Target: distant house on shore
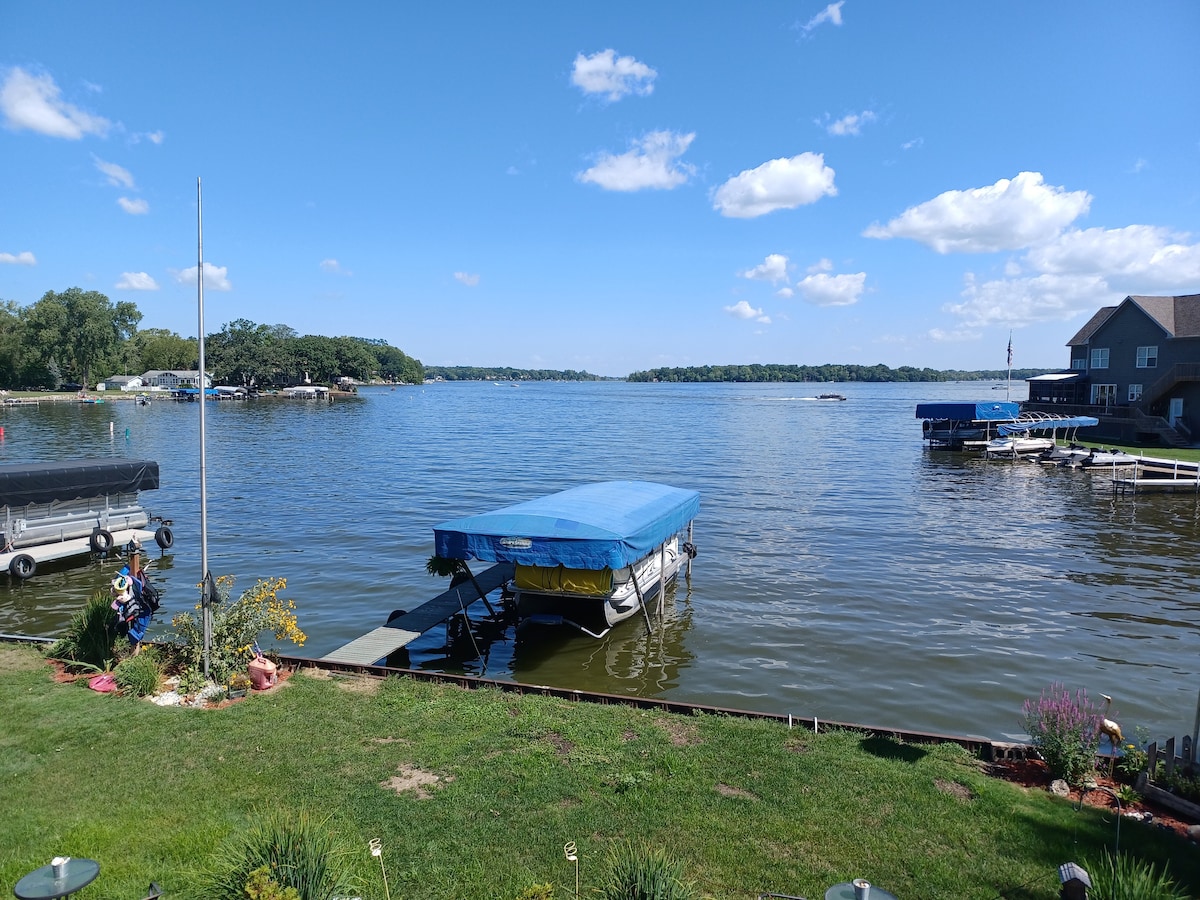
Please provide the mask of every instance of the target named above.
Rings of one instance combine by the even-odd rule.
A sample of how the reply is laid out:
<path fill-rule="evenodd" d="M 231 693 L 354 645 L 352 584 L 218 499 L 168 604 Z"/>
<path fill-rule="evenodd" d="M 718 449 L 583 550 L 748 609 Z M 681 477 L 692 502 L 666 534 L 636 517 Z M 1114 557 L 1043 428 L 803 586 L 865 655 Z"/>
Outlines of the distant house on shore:
<path fill-rule="evenodd" d="M 1200 294 L 1177 296 L 1127 296 L 1119 305 L 1100 308 L 1066 345 L 1070 348 L 1070 369 L 1028 379 L 1029 397 L 1025 409 L 1098 416 L 1100 423 L 1090 434 L 1128 443 L 1163 443 L 1173 446 L 1187 446 L 1200 442 Z"/>
<path fill-rule="evenodd" d="M 182 388 L 190 388 L 197 389 L 199 385 L 199 372 L 195 370 L 151 370 L 140 376 L 145 387 L 167 390 L 174 390 Z M 212 387 L 212 374 L 206 374 L 204 388 Z"/>
<path fill-rule="evenodd" d="M 125 391 L 132 391 L 139 390 L 144 386 L 141 376 L 115 375 L 107 378 L 97 385 L 97 390 L 104 391 L 112 390 Z"/>

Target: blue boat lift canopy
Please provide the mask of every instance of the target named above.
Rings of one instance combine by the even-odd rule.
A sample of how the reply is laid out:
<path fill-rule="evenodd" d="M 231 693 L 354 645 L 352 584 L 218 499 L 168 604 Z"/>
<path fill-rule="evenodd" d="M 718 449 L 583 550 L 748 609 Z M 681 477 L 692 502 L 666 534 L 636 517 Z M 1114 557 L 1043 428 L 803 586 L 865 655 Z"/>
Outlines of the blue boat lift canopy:
<path fill-rule="evenodd" d="M 919 403 L 916 408 L 915 417 L 919 419 L 956 421 L 961 422 L 1016 420 L 1020 414 L 1019 403 L 1010 401 L 991 402 L 937 402 Z"/>
<path fill-rule="evenodd" d="M 634 563 L 687 527 L 699 510 L 699 492 L 651 482 L 635 481 L 611 481 L 588 484 L 491 512 L 447 521 L 434 528 L 436 556 L 451 559 L 472 559 L 535 566 L 599 570 L 604 568 L 621 569 Z"/>

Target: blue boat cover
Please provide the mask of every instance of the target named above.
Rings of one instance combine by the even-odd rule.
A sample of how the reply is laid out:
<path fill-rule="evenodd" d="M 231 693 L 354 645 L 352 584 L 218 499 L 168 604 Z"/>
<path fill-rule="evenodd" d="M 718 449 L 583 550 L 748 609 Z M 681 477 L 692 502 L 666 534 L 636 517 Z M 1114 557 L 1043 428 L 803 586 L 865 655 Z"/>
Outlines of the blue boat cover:
<path fill-rule="evenodd" d="M 1020 421 L 1001 425 L 997 429 L 1000 434 L 1005 436 L 1033 431 L 1043 430 L 1072 429 L 1097 425 L 1099 422 L 1098 418 L 1089 416 L 1075 416 L 1024 422 Z"/>
<path fill-rule="evenodd" d="M 1018 419 L 1020 412 L 1018 403 L 1007 401 L 993 402 L 935 402 L 917 404 L 915 418 L 932 420 L 975 421 L 1004 421 Z"/>
<path fill-rule="evenodd" d="M 562 566 L 579 569 L 619 569 L 634 563 L 686 527 L 699 511 L 699 492 L 650 482 L 612 481 L 588 484 L 484 514 L 446 521 L 434 528 L 436 555 L 443 558 L 505 561 L 534 566 Z"/>

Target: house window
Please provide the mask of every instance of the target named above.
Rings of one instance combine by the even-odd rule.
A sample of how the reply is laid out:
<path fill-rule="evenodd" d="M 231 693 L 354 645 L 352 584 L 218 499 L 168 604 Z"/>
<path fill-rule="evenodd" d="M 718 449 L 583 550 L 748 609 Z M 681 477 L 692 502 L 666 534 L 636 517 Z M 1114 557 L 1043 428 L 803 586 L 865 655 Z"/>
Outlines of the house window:
<path fill-rule="evenodd" d="M 1116 384 L 1093 384 L 1091 387 L 1091 403 L 1094 405 L 1110 406 L 1114 404 L 1116 393 Z"/>
<path fill-rule="evenodd" d="M 1157 364 L 1158 352 L 1157 346 L 1139 346 L 1137 350 L 1136 364 L 1137 368 L 1156 368 Z"/>
<path fill-rule="evenodd" d="M 1129 402 L 1135 402 L 1140 401 L 1143 391 L 1143 384 L 1130 384 L 1128 387 L 1128 398 Z"/>
<path fill-rule="evenodd" d="M 1084 357 L 1079 357 L 1071 359 L 1071 370 L 1087 370 L 1087 359 Z"/>
<path fill-rule="evenodd" d="M 1109 366 L 1109 348 L 1098 348 L 1091 350 L 1091 356 L 1090 369 L 1107 369 Z"/>

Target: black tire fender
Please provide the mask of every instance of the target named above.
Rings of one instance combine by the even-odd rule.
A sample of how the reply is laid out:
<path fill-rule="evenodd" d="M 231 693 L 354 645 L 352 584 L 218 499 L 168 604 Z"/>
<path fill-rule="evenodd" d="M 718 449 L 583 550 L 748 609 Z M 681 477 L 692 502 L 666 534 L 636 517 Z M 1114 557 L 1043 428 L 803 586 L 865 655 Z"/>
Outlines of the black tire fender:
<path fill-rule="evenodd" d="M 89 544 L 92 551 L 96 553 L 107 553 L 114 547 L 114 539 L 111 533 L 104 529 L 96 529 L 89 538 Z"/>
<path fill-rule="evenodd" d="M 158 546 L 163 550 L 170 549 L 174 544 L 173 532 L 170 526 L 163 524 L 155 531 L 155 540 Z"/>
<path fill-rule="evenodd" d="M 18 554 L 11 559 L 9 565 L 9 571 L 12 576 L 17 579 L 23 580 L 33 576 L 36 571 L 36 561 L 29 554 Z"/>

